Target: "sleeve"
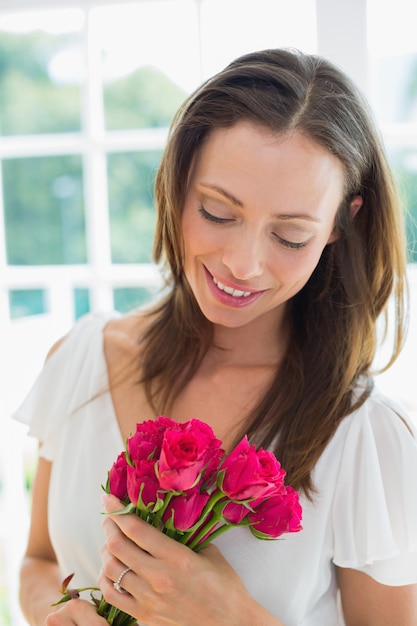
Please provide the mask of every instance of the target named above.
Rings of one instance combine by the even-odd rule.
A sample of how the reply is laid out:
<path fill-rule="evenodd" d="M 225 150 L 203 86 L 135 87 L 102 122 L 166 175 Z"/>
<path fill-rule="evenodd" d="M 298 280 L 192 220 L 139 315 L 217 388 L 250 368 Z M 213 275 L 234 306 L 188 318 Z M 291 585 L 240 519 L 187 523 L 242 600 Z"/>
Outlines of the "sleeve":
<path fill-rule="evenodd" d="M 94 331 L 101 333 L 105 320 L 94 314 L 87 314 L 78 320 L 59 346 L 47 359 L 43 368 L 26 397 L 14 413 L 13 418 L 29 426 L 28 434 L 38 439 L 40 443 L 40 455 L 48 460 L 53 460 L 63 420 L 67 418 L 82 402 L 87 400 L 89 391 L 88 353 L 93 349 L 93 342 Z"/>
<path fill-rule="evenodd" d="M 352 418 L 345 441 L 333 505 L 334 555 L 333 560 L 336 565 L 362 571 L 383 584 L 396 586 L 417 583 L 417 441 L 414 427 L 402 417 L 403 412 L 381 396 L 370 398 Z"/>

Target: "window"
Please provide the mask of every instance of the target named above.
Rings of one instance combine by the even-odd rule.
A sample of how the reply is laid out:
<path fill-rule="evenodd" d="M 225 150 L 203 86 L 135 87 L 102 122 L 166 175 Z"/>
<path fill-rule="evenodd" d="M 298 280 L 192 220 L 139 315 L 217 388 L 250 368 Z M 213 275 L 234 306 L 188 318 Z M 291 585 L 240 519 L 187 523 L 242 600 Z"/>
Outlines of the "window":
<path fill-rule="evenodd" d="M 71 319 L 89 308 L 130 307 L 152 297 L 152 285 L 158 280 L 151 262 L 152 241 L 155 222 L 152 187 L 170 122 L 181 101 L 204 79 L 239 54 L 257 48 L 280 45 L 292 45 L 315 51 L 316 41 L 314 0 L 302 0 L 297 6 L 273 0 L 152 0 L 122 4 L 107 4 L 87 7 L 2 13 L 0 33 L 0 118 L 4 248 L 2 258 L 9 315 L 15 317 L 41 311 L 57 312 L 70 304 Z M 60 302 L 51 292 L 58 267 L 67 266 L 62 278 Z M 37 266 L 36 281 L 26 288 L 15 283 L 26 282 L 26 268 Z M 302 27 L 296 18 L 301 6 L 307 19 Z M 26 306 L 16 305 L 16 286 Z M 128 288 L 129 298 L 119 296 Z"/>
<path fill-rule="evenodd" d="M 410 261 L 417 263 L 417 43 L 414 26 L 417 20 L 417 4 L 411 0 L 400 0 L 394 4 L 386 0 L 368 0 L 368 20 L 370 68 L 370 98 L 385 139 L 391 162 L 394 168 L 407 208 L 407 227 Z"/>

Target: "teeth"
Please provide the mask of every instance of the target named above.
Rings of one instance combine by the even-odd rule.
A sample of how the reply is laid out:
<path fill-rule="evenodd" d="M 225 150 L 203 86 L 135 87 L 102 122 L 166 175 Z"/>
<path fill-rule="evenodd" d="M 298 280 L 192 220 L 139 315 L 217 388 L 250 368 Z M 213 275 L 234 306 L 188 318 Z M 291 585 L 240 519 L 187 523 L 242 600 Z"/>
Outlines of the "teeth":
<path fill-rule="evenodd" d="M 248 297 L 253 292 L 247 291 L 243 291 L 231 288 L 224 285 L 215 278 L 213 276 L 213 281 L 219 289 L 230 295 L 234 297 Z"/>

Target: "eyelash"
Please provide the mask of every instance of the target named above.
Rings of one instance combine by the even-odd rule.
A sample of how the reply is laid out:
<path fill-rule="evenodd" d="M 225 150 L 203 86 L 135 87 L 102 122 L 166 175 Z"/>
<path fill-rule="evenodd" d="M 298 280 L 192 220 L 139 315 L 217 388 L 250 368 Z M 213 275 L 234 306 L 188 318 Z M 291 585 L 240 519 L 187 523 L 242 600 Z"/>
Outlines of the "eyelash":
<path fill-rule="evenodd" d="M 275 234 L 274 235 L 274 236 L 280 244 L 286 247 L 294 250 L 298 250 L 304 248 L 307 244 L 307 242 L 291 242 L 287 240 L 282 239 L 282 238 Z"/>
<path fill-rule="evenodd" d="M 233 220 L 218 217 L 206 211 L 207 210 L 203 207 L 205 206 L 199 206 L 199 211 L 202 217 L 207 220 L 211 222 L 213 222 L 217 224 L 224 224 L 229 222 Z"/>
<path fill-rule="evenodd" d="M 217 224 L 225 224 L 234 221 L 231 219 L 221 218 L 214 215 L 206 211 L 206 209 L 202 206 L 199 207 L 199 212 L 202 217 L 208 221 Z M 304 248 L 307 244 L 307 242 L 291 242 L 284 239 L 273 233 L 274 237 L 279 244 L 292 250 L 296 250 Z"/>

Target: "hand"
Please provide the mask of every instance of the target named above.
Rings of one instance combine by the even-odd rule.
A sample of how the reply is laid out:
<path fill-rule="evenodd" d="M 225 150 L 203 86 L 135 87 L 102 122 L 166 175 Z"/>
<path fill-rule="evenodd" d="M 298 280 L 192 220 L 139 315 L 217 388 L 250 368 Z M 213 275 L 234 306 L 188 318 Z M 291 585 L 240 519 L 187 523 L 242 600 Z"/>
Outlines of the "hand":
<path fill-rule="evenodd" d="M 255 623 L 250 617 L 257 605 L 249 596 L 241 580 L 214 545 L 210 545 L 199 553 L 194 552 L 132 514 L 109 515 L 105 520 L 104 527 L 107 542 L 102 551 L 103 568 L 99 583 L 106 601 L 114 605 L 149 626 L 175 625 L 182 626 L 195 626 L 197 614 L 200 626 L 241 625 Z M 115 496 L 107 495 L 102 499 L 107 513 L 122 509 L 120 501 Z M 122 587 L 128 593 L 121 593 L 114 588 L 113 583 L 128 566 L 131 570 L 123 576 Z"/>
<path fill-rule="evenodd" d="M 81 599 L 73 599 L 62 604 L 47 616 L 45 622 L 45 626 L 108 626 L 107 621 L 97 614 L 95 605 L 88 601 Z"/>

